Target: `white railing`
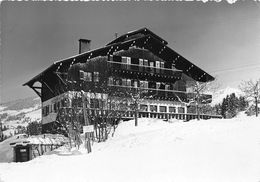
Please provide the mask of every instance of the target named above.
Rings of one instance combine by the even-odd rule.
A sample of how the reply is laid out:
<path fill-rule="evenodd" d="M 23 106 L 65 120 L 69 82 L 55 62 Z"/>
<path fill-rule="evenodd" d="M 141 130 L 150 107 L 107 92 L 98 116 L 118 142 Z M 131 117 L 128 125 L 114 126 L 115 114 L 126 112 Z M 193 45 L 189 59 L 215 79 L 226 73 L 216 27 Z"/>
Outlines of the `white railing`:
<path fill-rule="evenodd" d="M 129 66 L 136 66 L 140 68 L 147 68 L 159 70 L 163 70 L 177 72 L 182 72 L 182 70 L 174 69 L 165 68 L 157 67 L 152 67 L 148 65 L 149 66 L 137 64 L 130 64 L 121 62 L 107 61 L 108 63 L 117 64 Z"/>

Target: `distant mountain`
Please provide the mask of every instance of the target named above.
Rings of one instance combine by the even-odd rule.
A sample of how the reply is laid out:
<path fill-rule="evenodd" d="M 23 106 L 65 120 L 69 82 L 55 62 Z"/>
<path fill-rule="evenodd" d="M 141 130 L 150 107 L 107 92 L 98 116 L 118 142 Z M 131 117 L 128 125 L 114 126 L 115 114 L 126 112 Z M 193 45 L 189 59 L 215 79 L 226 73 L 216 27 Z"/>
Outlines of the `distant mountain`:
<path fill-rule="evenodd" d="M 12 101 L 7 102 L 5 103 L 1 103 L 0 106 L 1 107 L 3 108 L 1 109 L 0 107 L 0 112 L 1 110 L 20 110 L 30 108 L 36 105 L 36 104 L 40 104 L 40 98 L 38 97 L 30 97 L 23 99 L 19 99 Z"/>
<path fill-rule="evenodd" d="M 5 103 L 0 104 L 0 119 L 3 126 L 4 131 L 4 135 L 8 136 L 13 135 L 19 131 L 17 130 L 21 130 L 21 128 L 25 127 L 31 122 L 35 121 L 39 122 L 41 119 L 41 103 L 40 98 L 36 97 L 28 97 L 30 98 L 20 99 L 16 100 Z"/>
<path fill-rule="evenodd" d="M 243 95 L 243 94 L 240 90 L 236 88 L 226 87 L 225 89 L 221 89 L 217 91 L 217 92 L 212 95 L 212 101 L 211 105 L 213 106 L 217 104 L 221 103 L 226 96 L 231 94 L 234 93 L 236 93 L 234 94 L 238 97 Z"/>

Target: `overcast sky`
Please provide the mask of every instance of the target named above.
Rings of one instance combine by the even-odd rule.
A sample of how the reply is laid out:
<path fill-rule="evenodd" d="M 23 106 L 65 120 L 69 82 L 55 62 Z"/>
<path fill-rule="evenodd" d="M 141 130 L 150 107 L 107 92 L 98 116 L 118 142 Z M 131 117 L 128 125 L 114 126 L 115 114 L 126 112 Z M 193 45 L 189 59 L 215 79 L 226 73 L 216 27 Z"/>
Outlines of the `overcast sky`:
<path fill-rule="evenodd" d="M 92 39 L 91 49 L 103 46 L 114 38 L 116 32 L 120 35 L 129 31 L 146 27 L 167 41 L 170 47 L 195 64 L 210 74 L 217 77 L 218 81 L 222 83 L 222 87 L 236 87 L 243 80 L 260 78 L 260 6 L 254 1 L 240 1 L 231 5 L 225 2 L 218 3 L 214 2 L 207 3 L 197 2 L 2 2 L 1 7 L 1 86 L 1 95 L 0 102 L 36 95 L 32 89 L 21 85 L 42 71 L 55 61 L 78 54 L 78 38 Z"/>

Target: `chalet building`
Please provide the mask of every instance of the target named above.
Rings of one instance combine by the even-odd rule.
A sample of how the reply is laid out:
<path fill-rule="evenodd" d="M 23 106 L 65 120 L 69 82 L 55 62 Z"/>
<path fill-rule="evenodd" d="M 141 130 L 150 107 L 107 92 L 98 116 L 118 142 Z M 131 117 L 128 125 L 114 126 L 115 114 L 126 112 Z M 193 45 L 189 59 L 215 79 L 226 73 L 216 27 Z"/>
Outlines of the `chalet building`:
<path fill-rule="evenodd" d="M 134 114 L 133 109 L 134 102 L 138 100 L 138 117 L 164 118 L 168 119 L 173 118 L 188 120 L 194 118 L 195 116 L 184 103 L 188 101 L 194 94 L 192 88 L 189 87 L 189 83 L 194 81 L 203 82 L 214 81 L 213 77 L 201 69 L 167 46 L 167 42 L 146 28 L 129 32 L 115 39 L 103 47 L 94 50 L 90 50 L 90 40 L 79 39 L 79 54 L 59 61 L 55 62 L 42 72 L 24 84 L 34 90 L 42 100 L 42 119 L 43 129 L 46 133 L 55 122 L 62 108 L 70 108 L 75 107 L 87 110 L 87 115 L 101 115 L 112 110 L 115 110 L 122 113 L 121 118 L 133 118 Z M 218 117 L 215 116 L 202 114 L 201 117 L 205 118 Z M 202 95 L 210 102 L 212 95 Z M 138 98 L 132 99 L 133 95 Z"/>

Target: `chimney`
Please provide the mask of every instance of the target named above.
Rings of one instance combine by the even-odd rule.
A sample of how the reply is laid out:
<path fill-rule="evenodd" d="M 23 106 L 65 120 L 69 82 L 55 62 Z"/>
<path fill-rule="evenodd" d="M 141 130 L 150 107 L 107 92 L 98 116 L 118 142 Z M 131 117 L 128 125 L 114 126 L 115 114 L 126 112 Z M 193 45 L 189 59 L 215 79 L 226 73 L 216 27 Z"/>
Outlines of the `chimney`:
<path fill-rule="evenodd" d="M 84 52 L 90 51 L 91 40 L 85 39 L 79 39 L 79 54 L 80 54 Z"/>

